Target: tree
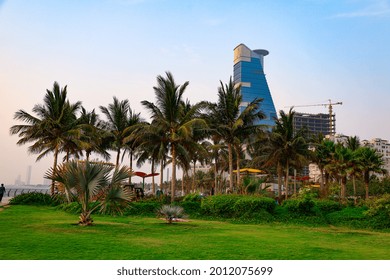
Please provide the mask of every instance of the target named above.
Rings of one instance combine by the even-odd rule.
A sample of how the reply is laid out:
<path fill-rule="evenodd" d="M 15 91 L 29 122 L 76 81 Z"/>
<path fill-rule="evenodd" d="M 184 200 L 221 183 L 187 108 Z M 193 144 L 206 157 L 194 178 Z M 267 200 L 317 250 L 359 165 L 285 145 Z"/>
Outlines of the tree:
<path fill-rule="evenodd" d="M 335 146 L 334 142 L 324 138 L 321 134 L 318 138 L 312 139 L 312 143 L 314 150 L 311 154 L 311 159 L 318 167 L 320 171 L 320 192 L 323 197 L 326 197 L 328 194 L 328 171 L 324 167 L 330 162 L 332 154 L 334 154 L 335 150 Z M 324 179 L 325 176 L 325 181 Z"/>
<path fill-rule="evenodd" d="M 110 164 L 102 163 L 95 163 L 87 161 L 83 162 L 72 160 L 59 166 L 58 170 L 50 170 L 46 173 L 46 177 L 55 181 L 63 185 L 66 189 L 68 193 L 74 193 L 82 208 L 80 216 L 79 224 L 84 226 L 91 225 L 93 221 L 91 217 L 92 212 L 98 208 L 106 210 L 111 207 L 111 211 L 119 211 L 125 207 L 132 197 L 130 192 L 122 186 L 124 182 L 131 174 L 130 170 L 126 167 L 118 168 Z M 95 201 L 99 203 L 91 204 Z"/>
<path fill-rule="evenodd" d="M 220 86 L 218 89 L 218 100 L 217 104 L 210 104 L 211 113 L 209 120 L 210 125 L 215 132 L 225 141 L 228 147 L 229 161 L 229 165 L 230 189 L 233 190 L 233 150 L 235 151 L 237 158 L 237 184 L 240 185 L 240 157 L 242 145 L 244 143 L 244 139 L 250 140 L 252 135 L 260 132 L 262 127 L 256 122 L 264 118 L 264 115 L 260 109 L 260 105 L 263 99 L 257 98 L 252 101 L 245 107 L 243 107 L 243 101 L 239 86 L 235 85 L 230 76 L 229 84 L 224 84 L 220 80 Z"/>
<path fill-rule="evenodd" d="M 157 86 L 153 87 L 156 98 L 156 104 L 145 100 L 140 103 L 151 113 L 152 120 L 151 125 L 157 134 L 163 133 L 164 140 L 168 145 L 172 160 L 172 172 L 171 195 L 171 200 L 173 203 L 176 189 L 176 170 L 178 151 L 183 150 L 183 143 L 190 140 L 193 135 L 193 130 L 195 126 L 206 126 L 205 121 L 196 117 L 203 105 L 199 104 L 194 106 L 187 112 L 183 114 L 184 109 L 183 104 L 183 95 L 189 83 L 188 81 L 181 85 L 177 85 L 171 73 L 166 71 L 166 78 L 159 75 L 157 78 Z"/>
<path fill-rule="evenodd" d="M 288 199 L 289 185 L 289 171 L 291 166 L 300 167 L 307 162 L 308 152 L 308 145 L 305 136 L 305 130 L 301 129 L 297 131 L 294 130 L 293 123 L 295 112 L 292 107 L 287 114 L 282 110 L 279 113 L 279 118 L 275 120 L 275 126 L 272 131 L 270 139 L 271 141 L 271 153 L 276 157 L 279 171 L 282 164 L 284 164 L 285 178 L 285 198 Z"/>
<path fill-rule="evenodd" d="M 81 114 L 78 120 L 78 126 L 83 130 L 82 138 L 84 143 L 88 144 L 83 146 L 86 154 L 86 160 L 89 160 L 91 153 L 94 152 L 101 156 L 106 160 L 110 160 L 110 154 L 106 151 L 109 147 L 109 133 L 104 130 L 104 123 L 100 120 L 98 115 L 95 113 L 95 109 L 89 112 L 83 107 L 81 109 Z"/>
<path fill-rule="evenodd" d="M 22 125 L 15 125 L 10 128 L 11 135 L 17 134 L 20 138 L 16 144 L 23 145 L 27 143 L 34 142 L 27 150 L 33 154 L 38 154 L 37 161 L 49 154 L 53 152 L 54 156 L 53 170 L 56 170 L 57 166 L 58 156 L 61 151 L 69 151 L 70 147 L 65 145 L 70 141 L 76 139 L 80 136 L 80 131 L 76 126 L 77 121 L 76 114 L 82 103 L 78 102 L 71 104 L 67 98 L 67 86 L 61 89 L 57 82 L 55 82 L 51 91 L 47 89 L 43 104 L 36 104 L 32 110 L 36 116 L 30 114 L 23 110 L 17 111 L 14 116 L 14 120 L 22 121 L 26 123 Z M 53 181 L 51 187 L 51 194 L 54 194 L 55 186 Z"/>
<path fill-rule="evenodd" d="M 369 197 L 369 191 L 370 173 L 378 173 L 385 174 L 387 173 L 386 169 L 383 168 L 384 164 L 383 156 L 377 153 L 374 148 L 368 147 L 361 147 L 356 151 L 357 161 L 360 163 L 364 181 L 365 187 L 365 196 L 367 200 Z"/>
<path fill-rule="evenodd" d="M 113 99 L 113 103 L 109 104 L 108 107 L 100 106 L 100 109 L 107 119 L 105 123 L 105 129 L 109 132 L 112 139 L 112 144 L 111 149 L 117 152 L 116 162 L 116 166 L 119 166 L 120 157 L 121 151 L 125 146 L 124 140 L 127 135 L 126 133 L 126 129 L 128 126 L 128 115 L 131 109 L 128 99 L 121 101 L 119 101 L 114 95 Z"/>
<path fill-rule="evenodd" d="M 353 189 L 354 203 L 356 206 L 357 202 L 357 196 L 356 181 L 356 177 L 360 175 L 361 173 L 361 167 L 362 167 L 358 159 L 357 151 L 360 147 L 360 142 L 359 137 L 355 136 L 351 137 L 351 136 L 347 138 L 346 147 L 352 151 L 352 156 L 350 168 L 348 172 L 349 174 L 352 178 Z"/>

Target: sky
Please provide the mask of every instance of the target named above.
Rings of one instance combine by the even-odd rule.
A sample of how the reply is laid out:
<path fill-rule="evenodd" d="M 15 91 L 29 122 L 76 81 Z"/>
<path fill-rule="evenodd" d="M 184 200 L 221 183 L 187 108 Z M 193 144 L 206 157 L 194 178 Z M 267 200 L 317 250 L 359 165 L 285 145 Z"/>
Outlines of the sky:
<path fill-rule="evenodd" d="M 70 102 L 80 101 L 87 110 L 95 109 L 103 117 L 99 109 L 100 105 L 106 106 L 112 102 L 114 96 L 121 100 L 128 99 L 132 108 L 147 120 L 149 116 L 141 104 L 142 100 L 155 101 L 153 88 L 156 84 L 156 77 L 170 70 L 178 84 L 190 81 L 184 97 L 194 103 L 202 100 L 217 101 L 217 91 L 220 81 L 227 83 L 233 72 L 233 49 L 242 42 L 252 49 L 267 49 L 270 54 L 265 57 L 265 71 L 269 87 L 277 110 L 288 110 L 290 106 L 323 104 L 329 101 L 344 103 L 333 107 L 336 117 L 336 132 L 365 139 L 380 138 L 390 140 L 390 8 L 390 0 L 255 0 L 234 1 L 200 0 L 196 1 L 150 0 L 38 0 L 32 1 L 0 0 L 0 98 L 1 102 L 0 149 L 0 181 L 9 186 L 18 178 L 25 182 L 28 166 L 32 166 L 31 184 L 41 184 L 46 170 L 52 166 L 53 157 L 49 156 L 36 163 L 37 155 L 27 154 L 28 145 L 17 146 L 18 137 L 9 135 L 9 127 L 18 123 L 13 118 L 15 112 L 21 109 L 31 113 L 34 104 L 42 104 L 46 89 L 52 89 L 54 81 L 67 88 Z M 297 112 L 328 113 L 327 106 L 296 107 Z M 143 167 L 140 171 L 149 172 L 149 168 Z"/>

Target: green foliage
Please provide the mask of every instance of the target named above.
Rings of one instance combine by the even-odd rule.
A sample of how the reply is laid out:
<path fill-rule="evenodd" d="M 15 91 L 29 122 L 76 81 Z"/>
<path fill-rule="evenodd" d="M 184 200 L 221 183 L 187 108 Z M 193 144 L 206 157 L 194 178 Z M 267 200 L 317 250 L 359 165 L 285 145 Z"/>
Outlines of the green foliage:
<path fill-rule="evenodd" d="M 346 207 L 339 211 L 333 212 L 325 216 L 330 224 L 337 226 L 345 226 L 357 228 L 367 228 L 368 226 L 366 217 L 363 213 L 367 210 L 366 209 L 362 207 Z"/>
<path fill-rule="evenodd" d="M 368 210 L 363 214 L 369 217 L 369 223 L 372 228 L 379 229 L 390 228 L 390 194 L 386 194 L 381 197 L 367 202 Z"/>
<path fill-rule="evenodd" d="M 26 193 L 18 195 L 12 198 L 9 203 L 12 205 L 38 205 L 45 206 L 43 205 L 52 206 L 56 205 L 59 203 L 48 194 L 45 194 L 37 192 L 29 192 L 31 193 Z"/>
<path fill-rule="evenodd" d="M 203 196 L 202 196 L 198 193 L 191 193 L 184 196 L 182 201 L 185 202 L 200 202 L 202 200 Z"/>
<path fill-rule="evenodd" d="M 229 195 L 217 195 L 206 197 L 202 202 L 201 207 L 203 214 L 214 216 L 214 217 L 229 218 L 252 217 L 264 212 L 273 213 L 276 205 L 275 201 L 271 198 L 255 196 Z"/>
<path fill-rule="evenodd" d="M 315 206 L 321 213 L 326 214 L 333 212 L 342 210 L 344 206 L 340 203 L 335 201 L 329 200 L 316 200 L 315 202 Z"/>
<path fill-rule="evenodd" d="M 179 204 L 179 205 L 184 208 L 185 212 L 189 214 L 199 215 L 201 211 L 201 202 L 199 201 L 184 201 Z"/>
<path fill-rule="evenodd" d="M 264 210 L 270 213 L 273 213 L 275 209 L 276 205 L 275 200 L 271 198 L 265 197 L 248 196 L 244 196 L 237 200 L 233 206 L 233 209 L 236 215 L 248 214 L 262 212 L 262 210 Z"/>
<path fill-rule="evenodd" d="M 209 196 L 203 199 L 201 205 L 202 212 L 207 215 L 211 215 L 211 216 L 227 218 L 233 217 L 235 213 L 234 206 L 234 204 L 243 196 L 235 195 L 216 195 L 214 196 Z"/>
<path fill-rule="evenodd" d="M 282 206 L 286 208 L 288 212 L 292 214 L 307 215 L 311 215 L 315 214 L 315 208 L 314 210 L 315 203 L 310 197 L 306 197 L 302 199 L 290 199 L 283 202 Z"/>

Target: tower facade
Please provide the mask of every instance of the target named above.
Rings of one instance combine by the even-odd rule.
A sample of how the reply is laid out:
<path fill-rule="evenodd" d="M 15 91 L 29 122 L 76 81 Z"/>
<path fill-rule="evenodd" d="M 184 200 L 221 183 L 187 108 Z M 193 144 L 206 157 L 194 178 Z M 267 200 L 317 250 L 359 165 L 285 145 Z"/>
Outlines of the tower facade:
<path fill-rule="evenodd" d="M 241 85 L 241 93 L 243 97 L 243 102 L 242 106 L 243 108 L 256 98 L 262 98 L 263 100 L 260 107 L 266 118 L 262 120 L 258 123 L 267 125 L 271 127 L 274 126 L 274 120 L 277 116 L 273 101 L 267 82 L 264 71 L 264 57 L 270 53 L 266 50 L 259 49 L 257 50 L 252 50 L 243 44 L 239 44 L 234 50 L 234 69 L 233 73 L 234 77 L 234 83 Z"/>

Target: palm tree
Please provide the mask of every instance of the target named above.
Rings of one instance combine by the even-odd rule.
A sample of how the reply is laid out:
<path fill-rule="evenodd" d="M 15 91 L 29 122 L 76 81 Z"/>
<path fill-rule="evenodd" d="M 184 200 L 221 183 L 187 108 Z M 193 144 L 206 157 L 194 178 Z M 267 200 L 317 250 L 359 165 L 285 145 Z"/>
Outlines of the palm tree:
<path fill-rule="evenodd" d="M 308 145 L 305 136 L 305 130 L 301 129 L 298 131 L 294 131 L 293 125 L 293 121 L 295 113 L 291 107 L 287 115 L 282 109 L 279 113 L 280 117 L 275 120 L 275 126 L 271 135 L 271 153 L 278 159 L 277 163 L 279 164 L 278 170 L 280 170 L 282 164 L 284 164 L 285 176 L 285 198 L 288 199 L 289 187 L 289 173 L 290 167 L 294 166 L 299 168 L 305 163 L 307 162 L 308 150 Z"/>
<path fill-rule="evenodd" d="M 357 176 L 362 173 L 361 172 L 361 166 L 358 159 L 357 152 L 357 151 L 360 147 L 360 142 L 359 137 L 355 136 L 351 136 L 347 138 L 346 147 L 352 151 L 352 155 L 351 164 L 349 172 L 348 172 L 351 177 L 352 175 L 353 192 L 354 202 L 355 206 L 357 203 L 357 199 L 356 180 L 356 176 Z"/>
<path fill-rule="evenodd" d="M 109 136 L 108 132 L 103 129 L 104 125 L 95 112 L 95 110 L 88 112 L 83 106 L 81 109 L 81 114 L 78 120 L 78 126 L 82 129 L 83 133 L 82 137 L 83 139 L 83 143 L 87 143 L 84 148 L 86 155 L 86 160 L 89 160 L 91 153 L 94 152 L 101 156 L 106 160 L 110 160 L 110 154 L 106 151 L 109 147 Z"/>
<path fill-rule="evenodd" d="M 166 71 L 166 78 L 159 75 L 157 78 L 157 86 L 153 87 L 156 97 L 156 104 L 145 100 L 141 102 L 151 114 L 152 120 L 151 125 L 157 134 L 163 133 L 164 137 L 163 141 L 168 144 L 172 160 L 172 172 L 171 195 L 171 201 L 174 201 L 176 186 L 176 170 L 178 151 L 184 150 L 183 143 L 190 140 L 193 135 L 193 130 L 195 126 L 206 126 L 205 121 L 196 117 L 203 105 L 194 105 L 189 111 L 184 114 L 183 99 L 183 94 L 189 83 L 188 81 L 181 85 L 177 85 L 171 73 Z"/>
<path fill-rule="evenodd" d="M 323 197 L 326 197 L 328 194 L 328 184 L 327 180 L 328 176 L 328 171 L 324 168 L 330 162 L 332 154 L 334 154 L 335 150 L 335 145 L 333 141 L 326 139 L 321 135 L 319 135 L 318 138 L 312 139 L 312 143 L 314 150 L 311 154 L 311 159 L 318 167 L 320 171 L 320 192 Z"/>
<path fill-rule="evenodd" d="M 382 155 L 378 154 L 373 148 L 363 146 L 365 147 L 361 147 L 356 151 L 357 161 L 360 163 L 364 181 L 365 185 L 365 191 L 366 195 L 365 196 L 367 200 L 369 197 L 369 191 L 370 173 L 375 172 L 373 173 L 378 173 L 385 174 L 387 173 L 386 169 L 383 168 L 384 164 L 384 160 Z"/>
<path fill-rule="evenodd" d="M 18 134 L 19 138 L 17 145 L 23 145 L 27 143 L 34 142 L 28 149 L 29 153 L 38 154 L 37 161 L 52 152 L 54 153 L 54 157 L 53 170 L 56 170 L 57 166 L 58 156 L 61 151 L 70 151 L 66 144 L 73 139 L 77 139 L 80 135 L 80 131 L 76 127 L 77 122 L 76 113 L 82 104 L 79 102 L 72 104 L 67 100 L 67 86 L 61 88 L 55 81 L 52 90 L 46 90 L 46 94 L 44 98 L 44 103 L 35 105 L 32 110 L 36 116 L 30 114 L 23 110 L 17 111 L 14 116 L 14 120 L 22 121 L 26 123 L 22 125 L 15 125 L 10 128 L 11 135 Z M 51 194 L 54 194 L 55 186 L 52 180 L 51 190 Z"/>
<path fill-rule="evenodd" d="M 125 151 L 123 154 L 124 157 L 126 150 L 129 154 L 129 165 L 131 170 L 133 170 L 133 158 L 135 154 L 141 143 L 140 138 L 136 136 L 136 134 L 131 132 L 136 132 L 140 130 L 137 128 L 144 128 L 147 123 L 141 118 L 140 113 L 137 113 L 129 108 L 129 112 L 127 122 L 127 126 L 124 131 L 124 135 L 130 135 L 126 137 L 123 140 Z M 131 184 L 131 177 L 129 177 L 129 184 Z"/>
<path fill-rule="evenodd" d="M 112 211 L 118 211 L 126 207 L 132 196 L 128 189 L 122 187 L 124 180 L 131 176 L 131 171 L 125 167 L 120 168 L 116 167 L 115 170 L 113 165 L 104 163 L 94 163 L 87 161 L 83 162 L 73 160 L 64 163 L 56 170 L 51 169 L 46 173 L 46 177 L 55 181 L 61 184 L 66 188 L 67 192 L 76 194 L 78 201 L 81 205 L 82 210 L 80 216 L 79 225 L 92 225 L 93 221 L 91 217 L 92 212 L 98 208 L 107 211 L 110 207 Z M 93 205 L 94 200 L 99 202 Z"/>
<path fill-rule="evenodd" d="M 131 110 L 129 102 L 127 99 L 120 102 L 114 95 L 113 99 L 113 103 L 109 104 L 108 107 L 100 106 L 100 109 L 106 117 L 108 121 L 105 124 L 105 128 L 110 134 L 112 139 L 113 139 L 111 148 L 117 152 L 116 162 L 116 166 L 120 166 L 119 165 L 121 150 L 125 147 L 124 140 L 127 136 L 126 131 L 127 126 L 128 128 L 128 115 L 130 110 Z"/>
<path fill-rule="evenodd" d="M 241 150 L 244 139 L 250 140 L 250 136 L 261 131 L 261 126 L 257 124 L 257 121 L 264 118 L 264 114 L 259 109 L 262 99 L 256 98 L 244 108 L 242 108 L 242 95 L 240 92 L 240 87 L 235 85 L 230 76 L 229 83 L 224 85 L 220 80 L 220 86 L 218 89 L 218 100 L 217 104 L 210 104 L 211 113 L 210 115 L 211 119 L 210 124 L 215 132 L 220 135 L 223 140 L 227 143 L 229 156 L 229 165 L 230 189 L 233 189 L 233 150 L 234 148 L 237 158 L 237 184 L 240 185 L 240 158 Z"/>

